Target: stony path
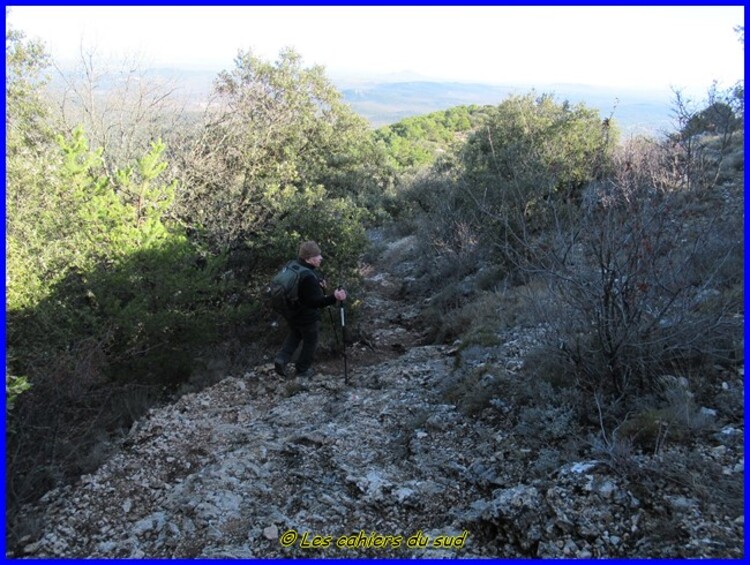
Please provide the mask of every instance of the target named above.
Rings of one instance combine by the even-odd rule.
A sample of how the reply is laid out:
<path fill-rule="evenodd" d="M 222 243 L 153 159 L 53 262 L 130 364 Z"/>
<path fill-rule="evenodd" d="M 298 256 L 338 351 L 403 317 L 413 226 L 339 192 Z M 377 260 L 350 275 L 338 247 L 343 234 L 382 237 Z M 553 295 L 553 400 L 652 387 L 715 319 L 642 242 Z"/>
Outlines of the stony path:
<path fill-rule="evenodd" d="M 41 539 L 26 546 L 26 555 L 66 557 L 208 557 L 439 556 L 470 555 L 468 533 L 461 529 L 455 510 L 466 500 L 466 485 L 456 480 L 469 463 L 461 445 L 475 442 L 475 431 L 451 405 L 442 404 L 433 391 L 452 361 L 443 347 L 414 347 L 420 336 L 409 327 L 417 312 L 396 302 L 398 283 L 384 273 L 373 273 L 365 279 L 367 298 L 361 309 L 359 323 L 366 329 L 348 351 L 351 379 L 347 386 L 341 377 L 340 359 L 319 364 L 319 374 L 307 382 L 283 382 L 268 367 L 227 379 L 201 393 L 186 395 L 173 405 L 156 410 L 132 429 L 120 452 L 94 474 L 82 478 L 79 484 L 45 496 L 47 526 Z"/>
<path fill-rule="evenodd" d="M 387 251 L 382 265 L 362 265 L 363 282 L 360 296 L 353 297 L 357 302 L 356 318 L 351 319 L 351 312 L 345 316 L 346 324 L 351 324 L 348 336 L 347 358 L 352 368 L 352 375 L 356 375 L 357 369 L 391 360 L 405 353 L 407 349 L 419 345 L 422 340 L 422 332 L 418 325 L 419 305 L 400 300 L 400 293 L 404 278 L 398 274 L 382 269 L 389 266 Z M 343 374 L 343 362 L 338 353 L 335 359 L 324 359 L 317 364 L 329 375 Z M 340 351 L 340 312 L 333 306 L 330 313 L 323 314 L 323 324 L 327 325 L 332 318 L 337 330 L 335 348 Z M 412 238 L 405 238 L 400 245 L 414 244 Z M 398 247 L 398 242 L 391 247 Z"/>

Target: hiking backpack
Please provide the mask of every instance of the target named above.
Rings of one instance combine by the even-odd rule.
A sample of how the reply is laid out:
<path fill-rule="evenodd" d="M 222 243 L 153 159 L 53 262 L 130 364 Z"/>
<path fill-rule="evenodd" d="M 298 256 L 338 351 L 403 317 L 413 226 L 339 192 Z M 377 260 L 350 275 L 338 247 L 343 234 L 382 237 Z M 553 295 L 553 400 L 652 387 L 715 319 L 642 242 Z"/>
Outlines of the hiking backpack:
<path fill-rule="evenodd" d="M 310 269 L 301 265 L 295 261 L 291 261 L 278 272 L 271 281 L 267 291 L 271 308 L 283 317 L 288 318 L 298 311 L 300 306 L 298 292 L 299 286 L 299 282 L 304 271 L 310 271 Z"/>

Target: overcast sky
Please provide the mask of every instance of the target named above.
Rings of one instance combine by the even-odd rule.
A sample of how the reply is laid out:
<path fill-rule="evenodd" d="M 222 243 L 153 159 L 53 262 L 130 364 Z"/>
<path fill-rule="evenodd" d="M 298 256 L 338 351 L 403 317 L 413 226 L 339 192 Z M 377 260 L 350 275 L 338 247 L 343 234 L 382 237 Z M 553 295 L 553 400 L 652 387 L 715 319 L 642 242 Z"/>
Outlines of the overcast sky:
<path fill-rule="evenodd" d="M 76 58 L 82 45 L 103 57 L 140 56 L 146 65 L 222 70 L 231 68 L 238 49 L 249 49 L 266 60 L 275 60 L 281 48 L 289 45 L 302 55 L 305 65 L 323 64 L 331 77 L 347 72 L 370 75 L 409 71 L 434 79 L 522 85 L 573 83 L 624 88 L 663 90 L 677 88 L 704 92 L 715 79 L 725 88 L 744 77 L 744 48 L 733 28 L 744 23 L 743 6 L 703 7 L 676 6 L 526 7 L 493 6 L 481 7 L 417 7 L 395 6 L 357 7 L 271 7 L 249 6 L 209 7 L 186 6 L 12 7 L 7 17 L 12 25 L 30 38 L 41 39 L 60 65 Z"/>

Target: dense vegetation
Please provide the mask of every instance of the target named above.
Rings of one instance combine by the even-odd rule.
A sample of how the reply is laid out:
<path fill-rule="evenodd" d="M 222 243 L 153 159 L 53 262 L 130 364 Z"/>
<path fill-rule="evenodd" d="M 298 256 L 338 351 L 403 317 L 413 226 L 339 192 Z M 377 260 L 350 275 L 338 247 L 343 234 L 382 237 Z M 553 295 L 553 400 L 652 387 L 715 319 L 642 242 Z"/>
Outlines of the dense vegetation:
<path fill-rule="evenodd" d="M 156 113 L 147 117 L 135 110 L 126 116 L 117 111 L 128 95 L 104 96 L 92 84 L 88 90 L 70 78 L 71 90 L 60 97 L 44 87 L 48 58 L 43 49 L 11 29 L 6 35 L 7 96 L 7 345 L 6 390 L 10 411 L 8 422 L 8 495 L 12 503 L 35 496 L 64 479 L 97 466 L 106 437 L 126 427 L 154 401 L 172 393 L 200 371 L 213 346 L 266 340 L 269 313 L 264 310 L 263 289 L 272 272 L 295 253 L 301 239 L 316 239 L 326 251 L 326 265 L 342 282 L 352 280 L 365 243 L 364 225 L 383 217 L 380 201 L 394 179 L 363 120 L 346 107 L 319 68 L 304 69 L 297 54 L 285 50 L 274 64 L 240 52 L 234 69 L 217 76 L 214 97 L 203 115 L 173 117 L 177 107 L 144 103 L 159 98 L 152 89 L 139 92 L 129 106 Z M 231 351 L 239 364 L 253 362 L 238 345 Z"/>
<path fill-rule="evenodd" d="M 593 414 L 607 441 L 629 413 L 650 414 L 657 408 L 645 400 L 660 389 L 663 374 L 681 373 L 694 380 L 696 389 L 710 382 L 717 367 L 734 365 L 742 359 L 742 198 L 744 94 L 742 83 L 726 93 L 711 89 L 707 105 L 696 107 L 676 96 L 677 131 L 666 139 L 620 140 L 615 122 L 588 108 L 534 93 L 509 98 L 494 107 L 459 107 L 408 120 L 374 131 L 344 104 L 320 67 L 305 68 L 298 54 L 285 50 L 273 64 L 241 51 L 232 69 L 219 74 L 203 114 L 184 114 L 161 85 L 105 96 L 91 83 L 86 90 L 70 76 L 62 98 L 44 88 L 49 59 L 43 48 L 11 29 L 6 32 L 7 468 L 7 492 L 11 508 L 101 463 L 108 437 L 126 428 L 152 404 L 201 373 L 213 350 L 239 364 L 258 361 L 247 350 L 270 339 L 262 291 L 271 274 L 307 237 L 317 240 L 326 251 L 326 268 L 347 284 L 356 284 L 357 260 L 367 248 L 366 227 L 390 222 L 417 236 L 423 249 L 420 282 L 410 291 L 432 297 L 422 319 L 436 342 L 463 339 L 463 346 L 491 341 L 498 327 L 532 319 L 550 329 L 544 344 L 528 364 L 529 377 L 558 387 L 557 401 L 570 403 L 584 420 Z M 498 391 L 483 391 L 485 404 Z"/>

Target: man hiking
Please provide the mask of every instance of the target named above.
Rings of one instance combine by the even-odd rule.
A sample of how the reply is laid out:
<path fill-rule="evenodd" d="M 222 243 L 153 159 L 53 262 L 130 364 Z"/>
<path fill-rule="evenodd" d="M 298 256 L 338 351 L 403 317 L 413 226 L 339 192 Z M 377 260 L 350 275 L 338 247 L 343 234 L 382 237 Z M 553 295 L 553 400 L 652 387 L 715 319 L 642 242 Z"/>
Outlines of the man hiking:
<path fill-rule="evenodd" d="M 287 376 L 286 367 L 301 341 L 302 347 L 296 363 L 296 377 L 309 378 L 315 374 L 311 366 L 319 337 L 321 308 L 346 300 L 347 295 L 344 289 L 336 289 L 332 295 L 325 295 L 326 281 L 315 272 L 322 262 L 323 258 L 320 248 L 314 241 L 306 241 L 300 245 L 297 259 L 288 265 L 299 270 L 298 293 L 298 307 L 286 317 L 289 333 L 275 358 L 274 365 L 275 371 L 282 376 Z"/>

